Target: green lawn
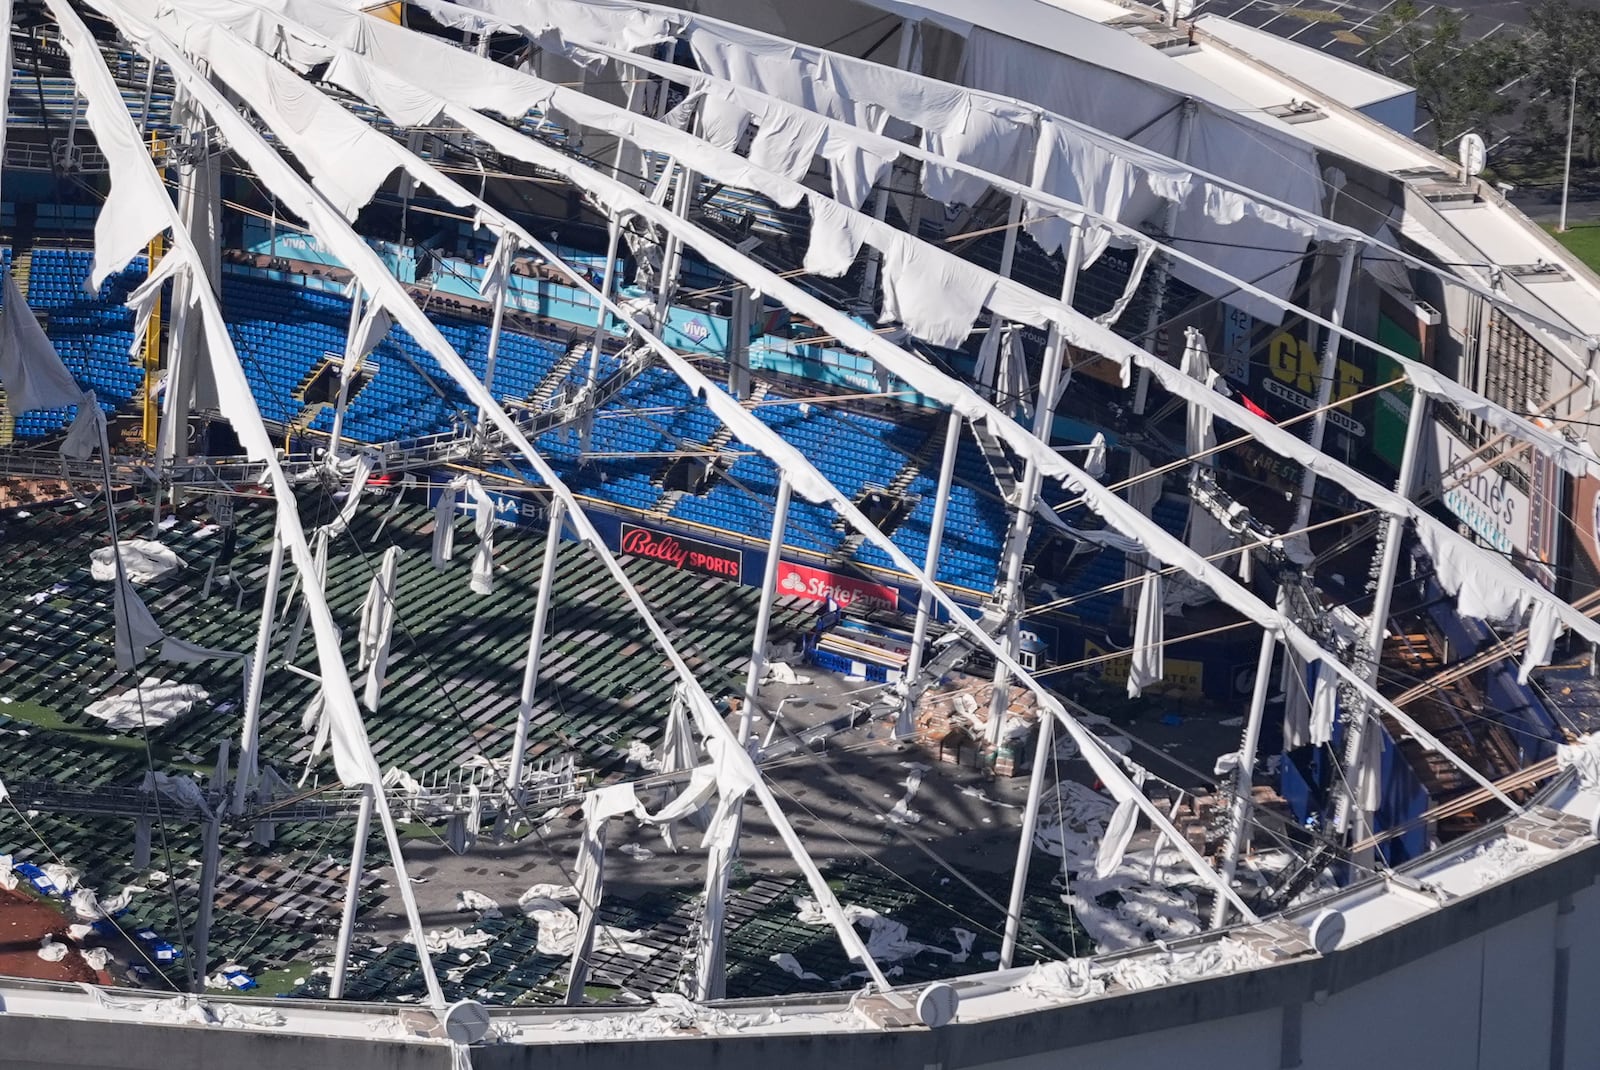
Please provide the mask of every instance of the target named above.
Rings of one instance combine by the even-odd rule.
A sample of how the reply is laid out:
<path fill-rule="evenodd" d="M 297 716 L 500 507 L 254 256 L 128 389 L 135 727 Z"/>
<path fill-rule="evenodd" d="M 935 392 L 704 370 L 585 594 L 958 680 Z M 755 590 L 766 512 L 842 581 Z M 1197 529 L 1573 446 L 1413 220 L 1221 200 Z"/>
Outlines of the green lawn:
<path fill-rule="evenodd" d="M 259 987 L 237 994 L 255 997 L 275 997 L 281 995 L 297 995 L 302 986 L 293 983 L 297 980 L 310 977 L 313 967 L 311 963 L 292 963 L 285 968 L 267 971 L 253 975 Z M 230 988 L 226 991 L 236 991 Z"/>
<path fill-rule="evenodd" d="M 66 736 L 88 747 L 122 751 L 144 755 L 144 743 L 142 735 L 136 732 L 114 733 L 105 728 L 72 724 L 53 708 L 29 702 L 14 702 L 0 705 L 0 716 L 31 725 L 36 729 Z M 179 757 L 176 749 L 162 744 L 152 746 L 155 759 L 166 769 L 192 773 L 206 773 L 211 767 L 203 763 L 193 763 Z M 5 726 L 16 731 L 16 723 Z"/>
<path fill-rule="evenodd" d="M 1580 225 L 1572 226 L 1564 233 L 1555 233 L 1553 226 L 1547 225 L 1547 230 L 1569 251 L 1579 258 L 1592 270 L 1600 273 L 1600 223 L 1585 223 Z"/>

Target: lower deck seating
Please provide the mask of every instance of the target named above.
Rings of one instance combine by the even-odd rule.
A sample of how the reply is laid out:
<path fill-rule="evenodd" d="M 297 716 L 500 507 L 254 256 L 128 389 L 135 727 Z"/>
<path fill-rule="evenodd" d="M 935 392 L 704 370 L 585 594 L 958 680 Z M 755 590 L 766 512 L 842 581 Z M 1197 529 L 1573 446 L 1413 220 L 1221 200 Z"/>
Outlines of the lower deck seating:
<path fill-rule="evenodd" d="M 709 409 L 666 369 L 657 367 L 638 375 L 596 415 L 587 454 L 581 452 L 572 429 L 546 433 L 538 444 L 577 491 L 622 507 L 647 511 L 662 499 L 659 477 L 669 453 L 703 447 L 721 428 Z M 352 316 L 349 300 L 341 296 L 234 272 L 223 277 L 222 305 L 235 346 L 264 418 L 284 426 L 308 416 L 311 429 L 331 428 L 331 406 L 309 414 L 295 394 L 327 356 L 341 354 Z M 39 249 L 34 252 L 30 303 L 47 315 L 50 335 L 79 382 L 96 390 L 108 410 L 133 400 L 143 373 L 129 354 L 133 333 L 132 315 L 122 303 L 147 272 L 143 257 L 110 279 L 96 298 L 81 292 L 93 255 L 85 250 Z M 919 425 L 798 399 L 792 404 L 762 404 L 756 417 L 802 451 L 848 497 L 891 484 L 924 445 L 927 432 Z M 439 366 L 402 328 L 395 327 L 369 358 L 372 377 L 350 402 L 343 431 L 351 441 L 392 442 L 465 427 L 476 419 L 475 409 Z M 1007 521 L 977 447 L 968 442 L 962 450 L 944 538 L 940 579 L 977 590 L 989 590 Z M 735 460 L 705 495 L 684 495 L 673 507 L 672 517 L 741 535 L 766 536 L 778 479 L 772 463 L 752 452 Z M 502 335 L 492 389 L 502 398 L 525 398 L 541 385 L 571 343 L 508 331 Z M 792 547 L 824 555 L 838 550 L 845 536 L 832 509 L 795 497 L 784 539 Z M 926 550 L 934 498 L 934 472 L 923 470 L 907 490 L 921 501 L 893 534 L 902 549 L 919 563 Z M 435 316 L 441 334 L 480 376 L 485 369 L 489 327 L 483 324 Z M 34 413 L 19 423 L 19 435 L 38 436 L 61 430 L 71 413 Z M 861 564 L 891 569 L 889 556 L 869 544 L 857 554 Z M 589 361 L 579 358 L 564 376 L 573 385 L 587 377 Z M 604 354 L 598 371 L 602 379 L 617 370 L 617 357 Z"/>

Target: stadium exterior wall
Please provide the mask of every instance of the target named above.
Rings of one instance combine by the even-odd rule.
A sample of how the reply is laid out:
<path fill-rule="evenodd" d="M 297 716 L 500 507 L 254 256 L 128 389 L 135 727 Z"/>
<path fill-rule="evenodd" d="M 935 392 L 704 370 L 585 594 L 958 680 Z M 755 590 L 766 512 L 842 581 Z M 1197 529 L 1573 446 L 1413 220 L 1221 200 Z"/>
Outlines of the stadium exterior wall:
<path fill-rule="evenodd" d="M 1188 1070 L 1278 1070 L 1290 1067 L 1344 1069 L 1365 1058 L 1376 1065 L 1457 1070 L 1588 1066 L 1600 1044 L 1600 1019 L 1588 998 L 1600 985 L 1600 846 L 1589 846 L 1327 956 L 1068 1005 L 1033 1010 L 940 1029 L 622 1040 L 586 1035 L 581 1025 L 558 1034 L 559 1042 L 486 1045 L 471 1052 L 475 1070 L 577 1070 L 627 1068 L 811 1070 L 820 1065 L 992 1070 L 1077 1067 L 1116 1070 L 1180 1064 Z M 339 1066 L 343 1070 L 443 1070 L 452 1064 L 449 1049 L 423 1042 L 275 1034 L 192 1026 L 108 1023 L 0 1014 L 0 1069 L 122 1067 L 132 1070 L 201 1070 L 220 1065 Z"/>

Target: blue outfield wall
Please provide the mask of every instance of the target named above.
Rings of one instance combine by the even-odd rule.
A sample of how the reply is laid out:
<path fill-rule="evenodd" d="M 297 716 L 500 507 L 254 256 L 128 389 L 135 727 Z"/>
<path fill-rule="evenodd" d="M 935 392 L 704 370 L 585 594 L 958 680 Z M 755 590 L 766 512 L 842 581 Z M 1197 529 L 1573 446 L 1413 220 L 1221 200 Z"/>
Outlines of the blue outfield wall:
<path fill-rule="evenodd" d="M 244 221 L 243 245 L 247 252 L 297 260 L 332 267 L 343 267 L 337 258 L 312 235 L 290 229 L 275 228 L 252 218 Z M 413 283 L 417 282 L 417 261 L 414 247 L 368 239 L 367 244 L 377 252 L 391 272 L 402 282 Z"/>
<path fill-rule="evenodd" d="M 749 356 L 752 370 L 784 374 L 855 392 L 897 392 L 902 403 L 923 408 L 939 408 L 937 404 L 888 377 L 880 377 L 869 358 L 838 348 L 810 345 L 803 342 L 765 334 L 751 342 Z M 577 287 L 520 275 L 511 275 L 508 308 L 588 328 L 596 325 L 597 303 Z M 457 258 L 436 258 L 431 273 L 419 279 L 416 255 L 413 247 L 370 241 L 390 269 L 404 282 L 430 284 L 439 294 L 477 300 L 484 266 Z M 665 343 L 682 352 L 725 356 L 729 348 L 729 318 L 675 305 L 668 313 L 668 324 L 660 331 Z M 284 228 L 275 231 L 259 221 L 246 221 L 245 251 L 336 267 L 343 266 L 313 236 Z M 338 291 L 338 286 L 296 273 L 257 271 L 274 280 Z M 578 262 L 597 282 L 603 262 L 597 265 L 593 258 L 579 257 Z M 619 321 L 608 316 L 606 329 L 618 338 L 625 333 Z M 1058 432 L 1078 433 L 1080 429 L 1073 421 L 1058 421 Z M 626 286 L 619 291 L 622 297 L 645 296 L 644 291 Z M 1072 441 L 1089 441 L 1087 435 Z"/>

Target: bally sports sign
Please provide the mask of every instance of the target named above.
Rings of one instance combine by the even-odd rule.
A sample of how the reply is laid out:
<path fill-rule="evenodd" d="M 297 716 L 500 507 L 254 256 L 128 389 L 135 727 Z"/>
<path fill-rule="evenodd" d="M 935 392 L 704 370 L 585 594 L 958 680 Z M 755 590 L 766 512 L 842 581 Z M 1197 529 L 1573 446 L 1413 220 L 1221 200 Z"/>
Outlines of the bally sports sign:
<path fill-rule="evenodd" d="M 777 594 L 784 596 L 794 596 L 817 602 L 825 602 L 831 596 L 841 608 L 859 602 L 866 608 L 893 610 L 898 609 L 899 591 L 894 588 L 824 570 L 783 561 L 779 564 L 777 576 Z"/>
<path fill-rule="evenodd" d="M 741 551 L 626 523 L 621 526 L 620 552 L 667 563 L 676 568 L 699 572 L 741 582 L 743 555 Z"/>

